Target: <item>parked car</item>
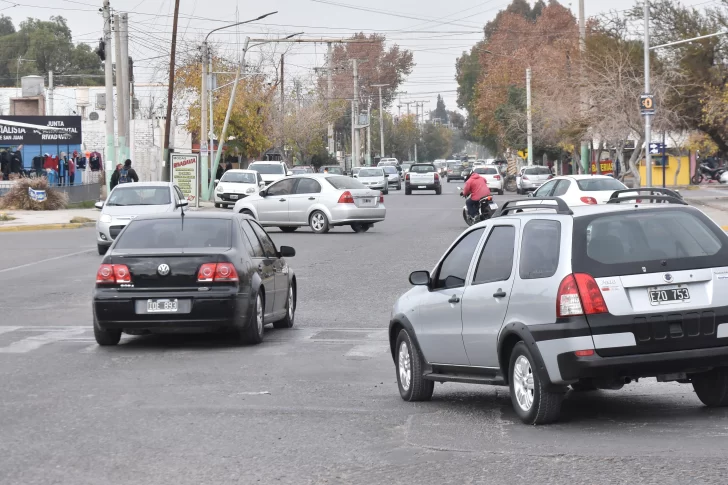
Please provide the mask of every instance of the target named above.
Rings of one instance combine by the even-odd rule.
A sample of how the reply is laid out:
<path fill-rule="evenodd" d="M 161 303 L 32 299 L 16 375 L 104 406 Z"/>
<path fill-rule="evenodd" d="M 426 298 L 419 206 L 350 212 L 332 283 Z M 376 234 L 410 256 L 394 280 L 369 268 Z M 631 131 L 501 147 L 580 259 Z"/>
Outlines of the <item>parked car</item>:
<path fill-rule="evenodd" d="M 447 162 L 447 172 L 446 179 L 448 183 L 452 180 L 465 180 L 465 176 L 463 172 L 465 171 L 462 162 L 455 160 L 451 160 Z"/>
<path fill-rule="evenodd" d="M 400 173 L 397 169 L 397 167 L 391 166 L 384 166 L 382 168 L 387 176 L 388 180 L 388 186 L 392 186 L 396 188 L 396 190 L 402 190 L 402 179 Z"/>
<path fill-rule="evenodd" d="M 554 177 L 553 175 L 548 167 L 540 166 L 530 166 L 528 167 L 523 167 L 516 175 L 516 190 L 518 194 L 524 194 L 527 192 L 536 190 L 548 180 Z"/>
<path fill-rule="evenodd" d="M 533 193 L 533 197 L 560 197 L 571 207 L 586 205 L 603 204 L 608 202 L 612 194 L 618 190 L 622 190 L 627 188 L 623 183 L 611 177 L 603 175 L 570 175 L 564 176 L 556 177 L 548 181 Z"/>
<path fill-rule="evenodd" d="M 485 179 L 490 190 L 499 194 L 500 195 L 504 195 L 504 181 L 497 167 L 493 166 L 486 166 L 476 166 L 473 170 L 474 172 L 479 174 Z"/>
<path fill-rule="evenodd" d="M 272 161 L 257 161 L 249 164 L 248 169 L 250 170 L 254 170 L 260 173 L 262 178 L 266 185 L 269 185 L 274 182 L 293 174 L 288 169 L 286 164 L 284 162 Z"/>
<path fill-rule="evenodd" d="M 389 183 L 387 175 L 383 167 L 362 167 L 355 178 L 357 178 L 360 183 L 369 188 L 379 190 L 385 195 L 387 195 L 389 190 Z"/>
<path fill-rule="evenodd" d="M 328 165 L 320 167 L 319 172 L 322 173 L 328 173 L 334 175 L 341 175 L 345 174 L 341 166 L 337 165 Z"/>
<path fill-rule="evenodd" d="M 221 179 L 215 181 L 215 207 L 218 208 L 222 207 L 226 208 L 241 199 L 256 193 L 266 186 L 260 173 L 254 170 L 247 170 L 233 169 L 225 172 Z"/>
<path fill-rule="evenodd" d="M 93 327 L 97 344 L 104 346 L 118 345 L 122 332 L 134 334 L 183 331 L 229 331 L 234 339 L 242 343 L 257 344 L 263 340 L 265 324 L 272 324 L 277 328 L 291 328 L 294 324 L 297 293 L 296 276 L 285 259 L 295 255 L 293 248 L 282 246 L 278 249 L 260 225 L 246 216 L 218 211 L 213 213 L 193 212 L 184 215 L 167 213 L 141 217 L 131 222 L 115 241 L 98 270 L 93 298 Z"/>
<path fill-rule="evenodd" d="M 411 165 L 410 171 L 405 176 L 405 195 L 411 195 L 413 190 L 434 190 L 437 195 L 441 195 L 442 191 L 441 179 L 434 164 L 418 164 Z"/>
<path fill-rule="evenodd" d="M 379 190 L 369 188 L 356 179 L 346 176 L 326 174 L 310 174 L 290 177 L 273 184 L 260 193 L 241 200 L 234 206 L 234 211 L 248 214 L 265 226 L 275 226 L 286 232 L 294 232 L 298 227 L 308 226 L 316 233 L 327 233 L 331 227 L 348 225 L 356 232 L 366 232 L 376 223 L 384 220 L 386 215 L 383 196 Z"/>
<path fill-rule="evenodd" d="M 401 396 L 406 401 L 430 400 L 436 382 L 476 383 L 509 386 L 513 408 L 523 423 L 536 424 L 557 421 L 566 390 L 616 389 L 643 377 L 656 377 L 658 382 L 690 383 L 699 399 L 709 407 L 728 406 L 728 307 L 728 236 L 719 226 L 699 210 L 674 197 L 638 194 L 618 196 L 611 203 L 570 208 L 562 199 L 552 198 L 550 205 L 507 202 L 491 220 L 468 228 L 450 247 L 431 272 L 418 270 L 409 276 L 414 287 L 397 301 L 392 311 L 389 338 Z"/>
<path fill-rule="evenodd" d="M 180 189 L 174 183 L 156 182 L 139 182 L 118 185 L 112 190 L 105 202 L 97 202 L 94 206 L 102 211 L 96 225 L 96 235 L 98 254 L 104 255 L 117 237 L 129 222 L 142 215 L 179 211 L 180 207 L 187 202 Z"/>

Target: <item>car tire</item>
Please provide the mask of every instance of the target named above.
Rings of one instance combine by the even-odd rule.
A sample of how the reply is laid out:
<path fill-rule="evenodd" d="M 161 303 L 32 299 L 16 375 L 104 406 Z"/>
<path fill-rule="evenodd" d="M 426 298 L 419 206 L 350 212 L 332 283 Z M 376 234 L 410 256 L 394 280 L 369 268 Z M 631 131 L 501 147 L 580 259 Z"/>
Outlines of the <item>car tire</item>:
<path fill-rule="evenodd" d="M 97 244 L 97 248 L 98 254 L 103 256 L 104 255 L 108 252 L 109 246 L 104 245 L 100 244 Z"/>
<path fill-rule="evenodd" d="M 221 208 L 221 204 L 220 203 L 216 203 L 214 204 L 215 208 Z"/>
<path fill-rule="evenodd" d="M 352 224 L 351 227 L 354 232 L 357 233 L 367 232 L 372 226 L 372 224 Z"/>
<path fill-rule="evenodd" d="M 526 344 L 521 341 L 516 344 L 511 354 L 509 366 L 509 384 L 512 403 L 514 409 L 519 418 L 526 424 L 546 424 L 558 420 L 564 395 L 564 392 L 553 392 L 546 390 L 538 372 L 536 372 L 537 364 Z"/>
<path fill-rule="evenodd" d="M 598 390 L 597 386 L 594 383 L 591 379 L 582 379 L 577 382 L 570 385 L 571 389 L 575 392 L 589 392 Z"/>
<path fill-rule="evenodd" d="M 502 195 L 500 196 L 504 195 L 504 190 L 502 189 L 498 191 L 498 195 Z"/>
<path fill-rule="evenodd" d="M 399 184 L 398 185 L 396 190 L 400 191 L 401 189 L 402 191 L 402 187 L 401 183 Z"/>
<path fill-rule="evenodd" d="M 440 195 L 442 194 L 442 190 L 441 187 L 435 190 L 436 195 Z"/>
<path fill-rule="evenodd" d="M 702 174 L 695 174 L 691 179 L 692 183 L 695 185 L 700 185 L 703 180 Z"/>
<path fill-rule="evenodd" d="M 451 182 L 449 176 L 446 180 L 448 184 L 449 183 Z"/>
<path fill-rule="evenodd" d="M 710 371 L 693 375 L 691 380 L 695 392 L 699 399 L 708 407 L 723 407 L 728 406 L 728 368 L 716 368 Z"/>
<path fill-rule="evenodd" d="M 405 195 L 411 195 L 412 193 L 411 189 L 405 189 Z"/>
<path fill-rule="evenodd" d="M 264 297 L 259 291 L 254 301 L 254 307 L 252 311 L 251 318 L 240 332 L 241 341 L 246 344 L 251 345 L 255 345 L 259 344 L 263 341 L 264 329 Z"/>
<path fill-rule="evenodd" d="M 309 218 L 309 224 L 313 232 L 317 234 L 323 234 L 328 232 L 330 228 L 328 219 L 326 215 L 321 211 L 314 211 Z"/>
<path fill-rule="evenodd" d="M 403 400 L 410 402 L 427 401 L 431 399 L 434 389 L 434 381 L 430 381 L 423 378 L 423 361 L 418 349 L 414 344 L 407 330 L 402 329 L 398 336 L 395 349 L 395 356 L 397 380 L 400 394 Z"/>
<path fill-rule="evenodd" d="M 99 328 L 96 322 L 94 322 L 93 330 L 95 339 L 98 345 L 103 346 L 116 346 L 120 342 L 121 334 L 121 330 L 106 330 Z"/>
<path fill-rule="evenodd" d="M 284 226 L 279 227 L 279 229 L 285 233 L 291 233 L 295 232 L 298 228 L 299 227 Z"/>
<path fill-rule="evenodd" d="M 288 294 L 286 308 L 286 317 L 278 321 L 273 323 L 274 328 L 279 329 L 293 328 L 295 319 L 296 299 L 296 295 L 293 284 L 289 284 Z"/>

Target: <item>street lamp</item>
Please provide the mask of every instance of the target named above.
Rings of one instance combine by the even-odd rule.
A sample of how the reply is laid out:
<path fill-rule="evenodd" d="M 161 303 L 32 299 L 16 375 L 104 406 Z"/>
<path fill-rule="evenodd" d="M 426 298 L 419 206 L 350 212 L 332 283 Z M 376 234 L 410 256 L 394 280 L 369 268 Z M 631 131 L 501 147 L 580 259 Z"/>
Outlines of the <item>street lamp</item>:
<path fill-rule="evenodd" d="M 212 72 L 212 61 L 209 56 L 208 41 L 210 35 L 221 30 L 261 20 L 269 16 L 278 13 L 275 11 L 260 16 L 256 18 L 219 27 L 210 31 L 206 36 L 202 44 L 201 109 L 200 149 L 201 159 L 198 169 L 198 176 L 200 171 L 202 173 L 200 178 L 203 190 L 203 197 L 208 200 L 211 194 L 207 178 L 213 167 L 209 166 L 210 171 L 201 169 L 202 167 L 208 168 L 208 149 L 212 156 L 214 153 L 214 138 L 212 132 L 212 122 L 213 122 L 211 98 L 212 94 L 208 84 L 208 63 L 209 65 L 209 71 Z M 210 100 L 210 111 L 209 115 L 210 123 L 210 128 L 208 133 L 207 121 L 208 109 L 208 96 Z M 209 140 L 210 144 L 205 141 L 206 136 Z M 214 158 L 210 156 L 210 161 Z"/>

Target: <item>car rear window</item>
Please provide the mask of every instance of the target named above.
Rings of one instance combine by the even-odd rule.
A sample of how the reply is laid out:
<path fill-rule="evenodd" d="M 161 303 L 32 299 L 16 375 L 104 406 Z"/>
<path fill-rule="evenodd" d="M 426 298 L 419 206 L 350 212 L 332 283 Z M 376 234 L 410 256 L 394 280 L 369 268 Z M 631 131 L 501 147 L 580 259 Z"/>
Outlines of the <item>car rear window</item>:
<path fill-rule="evenodd" d="M 556 220 L 532 220 L 525 224 L 523 231 L 519 269 L 519 275 L 521 279 L 539 279 L 552 277 L 556 272 L 559 264 L 561 240 L 561 223 Z"/>
<path fill-rule="evenodd" d="M 365 168 L 367 169 L 362 169 L 357 173 L 358 177 L 366 178 L 367 177 L 382 177 L 383 173 L 381 168 Z"/>
<path fill-rule="evenodd" d="M 326 178 L 326 181 L 336 189 L 340 190 L 353 189 L 367 189 L 367 187 L 357 180 L 353 178 L 345 176 L 332 176 Z M 361 170 L 359 173 L 361 177 Z"/>
<path fill-rule="evenodd" d="M 397 168 L 394 166 L 387 166 L 383 167 L 384 172 L 388 174 L 397 174 L 398 172 Z"/>
<path fill-rule="evenodd" d="M 485 168 L 479 167 L 474 169 L 475 173 L 489 175 L 494 175 L 498 174 L 498 173 L 497 169 L 493 168 Z"/>
<path fill-rule="evenodd" d="M 573 245 L 573 258 L 575 271 L 588 273 L 598 277 L 695 269 L 710 267 L 724 266 L 728 253 L 728 237 L 700 211 L 672 209 L 660 210 L 645 210 L 580 218 L 575 221 Z"/>
<path fill-rule="evenodd" d="M 577 180 L 577 185 L 581 191 L 613 191 L 626 189 L 626 186 L 617 180 L 610 178 L 598 178 L 594 179 L 583 179 Z"/>
<path fill-rule="evenodd" d="M 233 172 L 229 171 L 224 173 L 223 177 L 219 180 L 222 182 L 232 183 L 236 183 L 257 184 L 257 179 L 256 174 L 248 172 Z"/>
<path fill-rule="evenodd" d="M 251 170 L 254 170 L 262 174 L 286 174 L 282 164 L 277 163 L 273 164 L 259 163 L 255 163 L 247 167 Z"/>
<path fill-rule="evenodd" d="M 231 235 L 231 219 L 197 219 L 189 217 L 185 219 L 181 217 L 169 219 L 138 220 L 132 221 L 117 239 L 115 248 L 120 250 L 149 249 L 156 248 L 161 249 L 220 248 L 227 249 L 232 246 Z"/>
<path fill-rule="evenodd" d="M 435 172 L 437 171 L 434 165 L 412 165 L 409 171 L 412 173 L 426 173 Z"/>
<path fill-rule="evenodd" d="M 550 169 L 547 167 L 532 167 L 534 168 L 530 168 L 526 169 L 524 173 L 527 175 L 550 175 L 551 173 Z"/>

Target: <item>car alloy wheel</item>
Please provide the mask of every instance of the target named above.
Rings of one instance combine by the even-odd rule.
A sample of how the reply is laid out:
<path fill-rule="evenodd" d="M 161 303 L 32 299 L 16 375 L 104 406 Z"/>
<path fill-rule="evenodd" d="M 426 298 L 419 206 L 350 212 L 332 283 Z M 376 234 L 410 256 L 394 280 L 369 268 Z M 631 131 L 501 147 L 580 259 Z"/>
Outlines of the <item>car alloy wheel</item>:
<path fill-rule="evenodd" d="M 256 324 L 259 335 L 263 334 L 264 321 L 264 317 L 262 301 L 259 294 L 256 298 Z"/>
<path fill-rule="evenodd" d="M 293 321 L 294 317 L 295 307 L 294 308 L 295 302 L 294 304 L 293 290 L 292 286 L 289 286 L 288 297 L 288 315 L 290 320 Z"/>
<path fill-rule="evenodd" d="M 406 341 L 402 341 L 400 345 L 398 361 L 398 368 L 401 386 L 405 392 L 409 390 L 412 372 L 411 366 L 410 353 Z"/>
<path fill-rule="evenodd" d="M 516 394 L 516 399 L 520 408 L 525 412 L 530 411 L 534 401 L 534 380 L 532 367 L 530 362 L 525 356 L 521 355 L 517 359 L 514 366 L 513 376 L 514 390 Z"/>
<path fill-rule="evenodd" d="M 314 232 L 319 234 L 328 232 L 329 228 L 328 221 L 325 214 L 320 211 L 315 211 L 310 217 L 310 227 Z"/>

